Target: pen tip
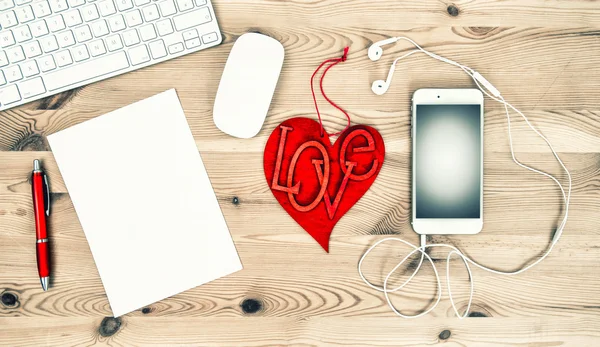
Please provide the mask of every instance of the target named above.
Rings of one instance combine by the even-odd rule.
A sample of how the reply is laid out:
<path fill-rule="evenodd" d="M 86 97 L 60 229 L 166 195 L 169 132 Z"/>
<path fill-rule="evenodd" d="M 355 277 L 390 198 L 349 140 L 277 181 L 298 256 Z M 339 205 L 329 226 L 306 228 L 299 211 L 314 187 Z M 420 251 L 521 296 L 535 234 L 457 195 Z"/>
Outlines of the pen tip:
<path fill-rule="evenodd" d="M 37 171 L 41 170 L 41 168 L 40 161 L 37 159 L 35 159 L 34 162 L 34 170 L 38 170 Z"/>
<path fill-rule="evenodd" d="M 43 290 L 46 291 L 48 290 L 49 279 L 48 275 L 47 277 L 41 277 L 40 279 Z"/>

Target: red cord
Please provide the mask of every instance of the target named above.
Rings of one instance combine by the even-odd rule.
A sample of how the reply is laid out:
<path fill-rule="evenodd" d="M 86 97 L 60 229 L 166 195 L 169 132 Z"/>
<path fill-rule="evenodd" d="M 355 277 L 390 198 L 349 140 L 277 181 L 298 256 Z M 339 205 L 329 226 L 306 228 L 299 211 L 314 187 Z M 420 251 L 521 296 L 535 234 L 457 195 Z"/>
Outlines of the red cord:
<path fill-rule="evenodd" d="M 329 59 L 320 64 L 313 74 L 311 78 L 311 90 L 314 103 L 316 111 L 318 116 L 321 129 L 321 136 L 325 135 L 324 134 L 324 129 L 314 90 L 313 82 L 315 76 L 318 72 L 324 65 L 328 63 L 332 63 L 325 69 L 322 76 L 320 80 L 320 89 L 323 96 L 329 103 L 337 109 L 344 113 L 347 119 L 347 126 L 340 132 L 329 135 L 332 136 L 336 136 L 340 134 L 350 127 L 350 117 L 348 113 L 328 98 L 324 91 L 323 86 L 323 80 L 328 70 L 339 63 L 347 60 L 347 54 L 350 47 L 345 47 L 343 57 L 337 58 Z"/>

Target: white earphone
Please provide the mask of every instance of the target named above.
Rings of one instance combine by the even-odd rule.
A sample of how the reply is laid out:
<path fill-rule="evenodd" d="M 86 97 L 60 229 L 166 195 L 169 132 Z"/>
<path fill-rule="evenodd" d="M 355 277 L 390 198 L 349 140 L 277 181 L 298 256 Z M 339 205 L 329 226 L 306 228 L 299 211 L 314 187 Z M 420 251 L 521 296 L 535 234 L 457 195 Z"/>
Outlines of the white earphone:
<path fill-rule="evenodd" d="M 383 53 L 382 46 L 394 43 L 400 40 L 405 40 L 413 44 L 417 49 L 409 52 L 395 60 L 392 65 L 385 81 L 379 80 L 373 82 L 372 87 L 373 92 L 378 95 L 383 95 L 388 89 L 391 82 L 396 65 L 398 61 L 415 53 L 421 52 L 426 54 L 433 58 L 450 64 L 458 67 L 462 69 L 473 78 L 479 82 L 483 86 L 496 98 L 500 97 L 500 92 L 486 79 L 480 74 L 474 70 L 468 67 L 451 60 L 430 52 L 424 49 L 411 39 L 406 37 L 395 37 L 374 43 L 368 50 L 368 56 L 371 61 L 377 61 L 382 57 Z"/>
<path fill-rule="evenodd" d="M 371 61 L 376 61 L 380 59 L 383 53 L 381 46 L 397 42 L 398 38 L 395 37 L 377 42 L 372 45 L 371 46 L 368 51 L 368 56 Z"/>
<path fill-rule="evenodd" d="M 387 92 L 391 83 L 392 78 L 395 71 L 395 65 L 396 64 L 392 65 L 390 69 L 387 77 L 386 80 L 377 80 L 373 82 L 372 87 L 373 92 L 378 95 L 382 95 Z"/>
<path fill-rule="evenodd" d="M 395 37 L 374 43 L 368 50 L 368 57 L 373 61 L 379 60 L 383 54 L 382 46 L 404 40 L 414 44 L 415 49 L 394 60 L 386 79 L 373 82 L 372 91 L 378 95 L 382 95 L 389 89 L 396 65 L 398 61 L 415 53 L 422 52 L 433 58 L 460 68 L 471 77 L 479 89 L 486 95 L 504 106 L 508 122 L 508 137 L 512 159 L 518 166 L 551 179 L 560 189 L 565 206 L 564 217 L 558 226 L 550 244 L 541 257 L 516 271 L 507 272 L 491 269 L 477 263 L 465 255 L 454 246 L 446 244 L 426 244 L 426 237 L 421 235 L 421 245 L 418 247 L 396 237 L 390 237 L 380 240 L 370 247 L 361 257 L 358 264 L 358 271 L 361 278 L 369 287 L 384 293 L 387 302 L 393 312 L 404 318 L 415 318 L 423 316 L 430 312 L 439 304 L 441 297 L 441 282 L 436 267 L 431 258 L 425 251 L 428 248 L 439 247 L 451 249 L 447 257 L 446 272 L 448 292 L 451 304 L 457 316 L 462 319 L 468 316 L 474 294 L 474 282 L 470 267 L 472 265 L 480 269 L 499 275 L 516 275 L 526 271 L 535 266 L 548 256 L 560 238 L 567 222 L 570 202 L 572 183 L 571 175 L 547 138 L 534 127 L 523 113 L 504 100 L 499 91 L 491 83 L 475 70 L 451 60 L 425 50 L 408 37 Z M 566 174 L 568 179 L 568 187 L 566 191 L 563 186 L 554 176 L 526 165 L 517 160 L 514 153 L 509 108 L 522 117 L 531 130 L 543 139 Z M 420 269 L 425 258 L 431 263 L 437 283 L 438 296 L 434 303 L 426 310 L 416 315 L 405 315 L 398 311 L 392 303 L 389 294 L 400 290 L 410 282 Z M 400 242 L 413 248 L 411 252 L 401 260 L 386 276 L 382 286 L 374 285 L 365 278 L 362 271 L 362 264 L 366 256 L 379 245 L 391 241 Z M 454 255 L 459 256 L 464 263 L 469 275 L 470 287 L 468 305 L 463 314 L 459 313 L 452 295 L 450 285 L 450 258 Z M 421 253 L 419 264 L 409 278 L 401 285 L 392 289 L 388 289 L 388 282 L 390 278 L 412 255 L 417 253 Z"/>

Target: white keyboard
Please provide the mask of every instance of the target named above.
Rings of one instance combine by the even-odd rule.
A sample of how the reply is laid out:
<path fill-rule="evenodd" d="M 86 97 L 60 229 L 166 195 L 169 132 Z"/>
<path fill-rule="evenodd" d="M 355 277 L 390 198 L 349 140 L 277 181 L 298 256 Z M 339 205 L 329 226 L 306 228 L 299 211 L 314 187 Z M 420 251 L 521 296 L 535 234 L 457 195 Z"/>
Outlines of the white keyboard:
<path fill-rule="evenodd" d="M 211 2 L 207 0 L 0 0 L 0 111 L 54 94 L 220 44 L 222 39 Z"/>

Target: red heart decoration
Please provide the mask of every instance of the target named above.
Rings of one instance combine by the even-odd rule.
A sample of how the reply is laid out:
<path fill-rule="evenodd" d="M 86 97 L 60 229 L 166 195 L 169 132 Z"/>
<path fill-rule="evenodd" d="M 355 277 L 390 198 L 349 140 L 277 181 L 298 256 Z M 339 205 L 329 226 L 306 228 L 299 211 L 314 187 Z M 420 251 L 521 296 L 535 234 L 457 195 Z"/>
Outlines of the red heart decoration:
<path fill-rule="evenodd" d="M 385 153 L 384 141 L 378 131 L 371 127 L 363 125 L 357 125 L 349 128 L 342 132 L 332 146 L 328 135 L 325 131 L 322 136 L 320 123 L 308 118 L 292 118 L 282 123 L 274 129 L 267 142 L 264 153 L 264 169 L 267 182 L 275 198 L 293 219 L 301 226 L 328 252 L 330 235 L 335 225 L 348 210 L 361 198 L 374 182 L 383 164 Z"/>

